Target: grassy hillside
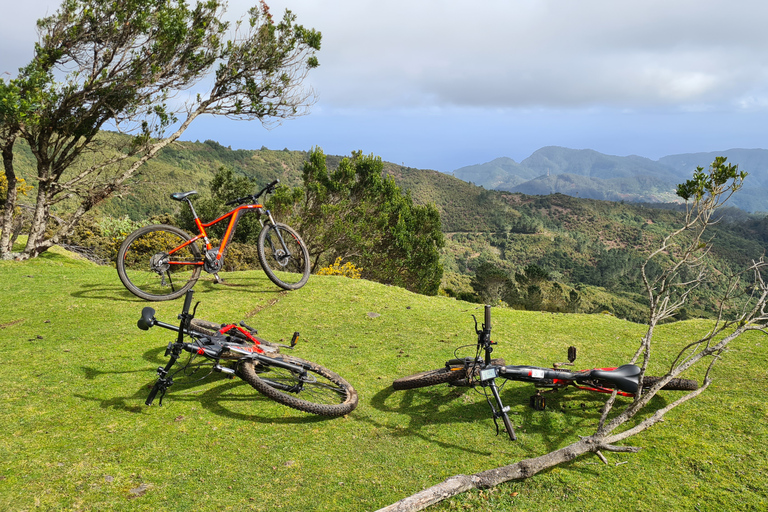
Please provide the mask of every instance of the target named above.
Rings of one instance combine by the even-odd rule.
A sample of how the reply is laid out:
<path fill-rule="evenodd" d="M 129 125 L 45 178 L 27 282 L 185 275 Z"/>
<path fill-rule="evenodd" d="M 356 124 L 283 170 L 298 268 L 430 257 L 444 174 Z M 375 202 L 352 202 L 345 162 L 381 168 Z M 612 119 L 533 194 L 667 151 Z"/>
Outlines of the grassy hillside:
<path fill-rule="evenodd" d="M 135 328 L 141 309 L 147 305 L 124 290 L 113 269 L 70 258 L 65 253 L 49 253 L 25 263 L 0 261 L 0 288 L 5 293 L 0 315 L 0 380 L 3 384 L 0 420 L 0 510 L 288 510 L 372 511 L 458 473 L 471 473 L 545 453 L 589 433 L 598 419 L 600 402 L 584 391 L 561 393 L 546 412 L 534 412 L 526 405 L 532 386 L 510 382 L 501 393 L 520 435 L 516 443 L 496 434 L 485 399 L 473 391 L 442 387 L 404 392 L 391 391 L 393 378 L 442 365 L 457 346 L 475 342 L 471 315 L 479 312 L 476 305 L 441 297 L 426 297 L 365 281 L 313 276 L 305 287 L 289 294 L 274 287 L 260 271 L 223 275 L 229 285 L 218 286 L 205 279 L 197 285 L 198 317 L 216 321 L 246 319 L 267 339 L 288 338 L 295 329 L 302 333 L 295 355 L 321 363 L 346 377 L 360 393 L 360 406 L 345 418 L 321 419 L 279 405 L 263 398 L 242 382 L 214 375 L 204 380 L 180 375 L 161 408 L 142 405 L 173 333 L 156 327 L 146 332 Z M 669 415 L 665 422 L 630 441 L 645 448 L 638 454 L 608 454 L 609 466 L 592 457 L 581 458 L 524 481 L 456 498 L 433 510 L 528 511 L 614 511 L 623 506 L 643 510 L 765 510 L 768 506 L 768 405 L 760 398 L 768 382 L 764 368 L 768 347 L 762 336 L 739 339 L 714 372 L 715 382 L 707 393 Z M 499 343 L 495 353 L 510 363 L 548 364 L 565 359 L 566 346 L 577 345 L 582 367 L 625 363 L 643 332 L 642 326 L 603 315 L 568 315 L 494 309 L 494 337 Z M 688 321 L 659 328 L 654 373 L 662 372 L 670 349 L 704 329 L 705 323 Z M 154 303 L 159 318 L 173 323 L 181 302 Z M 679 395 L 673 391 L 654 401 L 657 408 Z"/>

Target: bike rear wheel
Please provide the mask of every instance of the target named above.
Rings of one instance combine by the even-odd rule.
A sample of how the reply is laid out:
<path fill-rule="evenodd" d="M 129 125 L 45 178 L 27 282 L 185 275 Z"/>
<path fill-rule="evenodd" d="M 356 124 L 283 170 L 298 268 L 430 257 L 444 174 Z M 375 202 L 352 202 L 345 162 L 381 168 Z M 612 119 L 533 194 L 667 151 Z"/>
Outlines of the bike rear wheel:
<path fill-rule="evenodd" d="M 150 225 L 139 229 L 130 234 L 121 244 L 117 257 L 116 265 L 119 278 L 129 291 L 140 298 L 151 301 L 160 301 L 174 299 L 183 295 L 198 281 L 202 266 L 195 264 L 202 261 L 200 250 L 196 244 L 192 243 L 181 249 L 176 249 L 192 238 L 188 233 L 171 225 Z"/>
<path fill-rule="evenodd" d="M 696 380 L 675 378 L 671 380 L 660 389 L 665 390 L 692 391 L 698 389 L 699 386 Z M 648 376 L 643 377 L 643 389 L 648 389 L 657 383 L 662 377 Z"/>
<path fill-rule="evenodd" d="M 260 232 L 257 244 L 259 261 L 268 278 L 279 287 L 288 290 L 295 290 L 301 288 L 307 281 L 310 275 L 309 254 L 305 244 L 297 232 L 287 225 L 280 223 L 266 224 Z"/>
<path fill-rule="evenodd" d="M 269 357 L 303 368 L 306 373 L 305 377 L 291 370 L 268 364 L 254 364 L 254 360 L 244 360 L 239 367 L 239 375 L 259 392 L 280 403 L 298 410 L 314 414 L 333 417 L 342 416 L 354 410 L 358 402 L 357 392 L 348 382 L 337 374 L 317 364 L 285 354 L 276 354 Z"/>

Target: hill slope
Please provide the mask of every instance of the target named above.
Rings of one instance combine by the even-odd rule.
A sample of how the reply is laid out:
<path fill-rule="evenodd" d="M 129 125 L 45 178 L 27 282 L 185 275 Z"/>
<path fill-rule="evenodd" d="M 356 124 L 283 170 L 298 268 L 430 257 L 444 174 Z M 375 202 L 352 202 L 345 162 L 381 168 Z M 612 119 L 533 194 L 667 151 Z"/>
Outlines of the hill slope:
<path fill-rule="evenodd" d="M 631 294 L 620 301 L 632 300 L 636 311 L 643 309 L 637 272 L 650 239 L 672 229 L 679 220 L 680 213 L 641 205 L 576 198 L 561 194 L 543 196 L 488 190 L 446 174 L 385 163 L 385 171 L 394 177 L 399 185 L 410 192 L 417 203 L 434 203 L 439 211 L 448 242 L 443 254 L 443 263 L 447 271 L 445 286 L 457 293 L 472 292 L 468 281 L 482 262 L 490 262 L 512 275 L 534 263 L 551 273 L 552 279 L 571 287 L 582 285 L 603 288 L 611 294 Z M 204 193 L 215 171 L 222 166 L 228 166 L 262 183 L 278 178 L 287 185 L 300 184 L 302 166 L 308 155 L 299 151 L 234 151 L 213 141 L 177 143 L 163 151 L 129 186 L 125 192 L 102 205 L 96 215 L 129 216 L 136 221 L 164 213 L 173 213 L 179 204 L 168 199 L 169 193 L 194 189 Z M 762 254 L 768 247 L 768 220 L 735 217 L 736 221 L 716 229 L 716 257 L 720 268 L 734 268 Z M 572 150 L 542 151 L 535 158 L 561 169 L 579 171 L 565 161 Z M 616 161 L 634 162 L 632 169 L 646 169 L 651 165 L 644 159 L 603 158 L 597 152 L 580 152 L 588 162 L 615 165 Z M 613 300 L 606 299 L 586 311 L 603 309 L 626 316 Z M 567 176 L 575 183 L 593 177 L 570 174 L 548 177 L 564 182 Z M 616 178 L 633 181 L 651 191 L 656 177 L 644 182 L 638 178 Z M 508 160 L 500 160 L 495 164 L 498 169 L 513 169 Z M 328 156 L 329 166 L 335 166 L 341 156 Z M 689 161 L 676 163 L 682 173 Z M 587 172 L 589 166 L 582 166 L 580 172 Z M 603 176 L 593 167 L 592 174 Z"/>

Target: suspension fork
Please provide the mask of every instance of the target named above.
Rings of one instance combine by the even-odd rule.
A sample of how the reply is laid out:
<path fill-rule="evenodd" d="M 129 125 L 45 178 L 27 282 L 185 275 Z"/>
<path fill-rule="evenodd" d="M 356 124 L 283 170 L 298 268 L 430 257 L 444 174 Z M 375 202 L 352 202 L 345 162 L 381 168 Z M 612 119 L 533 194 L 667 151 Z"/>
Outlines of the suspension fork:
<path fill-rule="evenodd" d="M 291 257 L 291 253 L 279 229 L 277 229 L 277 223 L 272 215 L 270 210 L 264 209 L 269 221 L 265 224 L 271 224 L 275 228 L 274 230 L 277 235 L 278 239 L 285 254 L 284 254 L 283 258 Z M 275 247 L 273 245 L 272 250 L 274 251 Z M 272 243 L 270 239 L 270 246 Z"/>
<path fill-rule="evenodd" d="M 489 397 L 487 399 L 492 411 L 493 419 L 498 435 L 499 429 L 497 420 L 500 416 L 511 441 L 515 441 L 517 438 L 513 427 L 508 415 L 509 406 L 504 406 L 501 400 L 498 388 L 495 380 L 498 375 L 497 368 L 493 367 L 481 370 L 480 374 L 481 386 L 489 388 L 497 407 L 494 406 Z"/>

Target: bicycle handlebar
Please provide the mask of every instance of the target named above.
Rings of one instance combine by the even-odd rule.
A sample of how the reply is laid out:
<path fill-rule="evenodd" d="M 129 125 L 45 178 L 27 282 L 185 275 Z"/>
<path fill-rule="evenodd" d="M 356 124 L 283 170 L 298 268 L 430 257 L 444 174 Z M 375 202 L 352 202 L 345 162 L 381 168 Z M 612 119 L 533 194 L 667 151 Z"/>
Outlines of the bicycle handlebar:
<path fill-rule="evenodd" d="M 243 197 L 232 200 L 225 203 L 228 206 L 253 202 L 256 202 L 259 197 L 266 193 L 268 194 L 273 192 L 275 186 L 279 183 L 279 179 L 276 179 L 263 188 L 263 189 L 256 194 Z"/>

